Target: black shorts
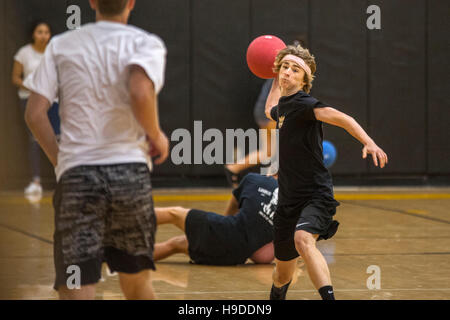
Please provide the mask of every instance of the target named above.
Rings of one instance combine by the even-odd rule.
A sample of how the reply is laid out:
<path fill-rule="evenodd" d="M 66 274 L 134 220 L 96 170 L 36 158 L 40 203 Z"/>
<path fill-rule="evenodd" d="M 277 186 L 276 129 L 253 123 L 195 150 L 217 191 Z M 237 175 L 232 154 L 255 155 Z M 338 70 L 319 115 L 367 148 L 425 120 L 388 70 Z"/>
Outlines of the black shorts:
<path fill-rule="evenodd" d="M 79 271 L 80 279 L 79 284 L 84 285 L 97 283 L 101 277 L 101 268 L 103 261 L 107 262 L 111 272 L 136 273 L 146 269 L 155 269 L 153 258 L 154 243 L 156 228 L 156 218 L 154 212 L 149 170 L 146 164 L 136 163 L 127 164 L 92 166 L 81 166 L 70 169 L 63 174 L 58 183 L 53 199 L 55 213 L 54 260 L 56 272 L 55 289 L 68 284 L 69 276 L 73 281 L 72 272 L 74 265 Z"/>
<path fill-rule="evenodd" d="M 235 265 L 245 263 L 248 255 L 242 235 L 233 224 L 231 218 L 214 213 L 193 209 L 188 212 L 185 223 L 185 231 L 188 242 L 188 251 L 192 263 L 208 265 Z"/>
<path fill-rule="evenodd" d="M 311 202 L 304 205 L 278 206 L 274 218 L 274 243 L 275 257 L 279 260 L 284 261 L 288 261 L 300 256 L 295 247 L 294 236 L 296 231 L 303 230 L 315 235 L 319 235 L 317 240 L 328 239 L 332 237 L 337 231 L 340 222 L 332 219 L 336 212 L 336 207 L 327 205 L 320 202 Z"/>

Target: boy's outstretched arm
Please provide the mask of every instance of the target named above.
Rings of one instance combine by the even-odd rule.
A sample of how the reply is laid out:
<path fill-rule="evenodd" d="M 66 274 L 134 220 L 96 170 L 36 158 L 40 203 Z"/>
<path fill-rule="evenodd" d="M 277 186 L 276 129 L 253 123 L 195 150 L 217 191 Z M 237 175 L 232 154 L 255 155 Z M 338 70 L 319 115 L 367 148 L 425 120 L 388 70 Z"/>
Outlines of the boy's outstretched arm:
<path fill-rule="evenodd" d="M 378 160 L 382 169 L 388 162 L 388 157 L 384 151 L 376 145 L 374 141 L 370 138 L 360 125 L 351 117 L 335 109 L 330 107 L 325 108 L 315 108 L 314 111 L 316 119 L 323 122 L 333 125 L 338 126 L 344 129 L 350 134 L 364 145 L 362 158 L 363 156 L 364 160 L 367 156 L 367 154 L 371 154 L 374 162 L 375 166 L 378 166 Z"/>

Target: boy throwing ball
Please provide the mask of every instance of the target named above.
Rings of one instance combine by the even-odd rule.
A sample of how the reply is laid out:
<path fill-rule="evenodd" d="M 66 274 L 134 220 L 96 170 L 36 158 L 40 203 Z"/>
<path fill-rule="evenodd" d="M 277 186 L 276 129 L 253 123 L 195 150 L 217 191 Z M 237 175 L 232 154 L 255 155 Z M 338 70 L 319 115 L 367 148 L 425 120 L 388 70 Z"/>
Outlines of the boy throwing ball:
<path fill-rule="evenodd" d="M 299 254 L 303 258 L 312 282 L 324 300 L 334 300 L 334 294 L 327 262 L 316 246 L 316 241 L 330 238 L 336 233 L 339 223 L 333 219 L 338 203 L 334 198 L 331 175 L 323 163 L 322 143 L 323 139 L 322 122 L 341 127 L 363 144 L 363 159 L 371 153 L 375 166 L 385 167 L 389 157 L 374 142 L 353 118 L 323 103 L 309 95 L 316 68 L 315 60 L 308 50 L 298 46 L 286 46 L 276 57 L 274 70 L 277 74 L 266 102 L 266 115 L 276 121 L 279 132 L 279 200 L 274 219 L 274 245 L 276 265 L 273 276 L 273 284 L 270 295 L 270 300 L 284 300 L 294 272 Z"/>

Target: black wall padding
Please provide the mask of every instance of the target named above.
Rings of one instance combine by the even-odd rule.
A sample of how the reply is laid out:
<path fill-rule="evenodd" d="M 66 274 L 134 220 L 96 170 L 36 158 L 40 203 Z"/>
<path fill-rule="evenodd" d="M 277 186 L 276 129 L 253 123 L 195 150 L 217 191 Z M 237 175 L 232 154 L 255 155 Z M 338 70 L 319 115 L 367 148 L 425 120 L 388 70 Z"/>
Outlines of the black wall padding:
<path fill-rule="evenodd" d="M 248 45 L 249 29 L 249 1 L 244 1 L 199 0 L 193 2 L 192 20 L 193 36 L 192 43 L 193 47 L 192 102 L 191 106 L 193 115 L 192 120 L 201 120 L 203 124 L 203 132 L 209 128 L 219 128 L 224 134 L 226 128 L 249 128 L 254 126 L 252 101 L 249 96 L 248 91 L 250 76 L 246 66 L 245 53 Z M 194 173 L 204 175 L 218 173 L 222 173 L 223 169 L 221 165 L 202 166 L 196 165 L 192 168 Z"/>
<path fill-rule="evenodd" d="M 427 132 L 428 150 L 427 154 L 428 160 L 428 171 L 435 174 L 450 173 L 450 82 L 449 78 L 450 72 L 450 39 L 449 35 L 450 27 L 450 1 L 428 1 L 428 31 L 427 35 L 428 41 L 427 51 L 428 71 L 428 115 L 428 134 Z"/>
<path fill-rule="evenodd" d="M 161 127 L 170 140 L 171 133 L 176 129 L 181 128 L 190 130 L 192 121 L 190 107 L 191 94 L 190 90 L 191 68 L 191 51 L 190 47 L 191 41 L 190 14 L 190 8 L 189 1 L 167 0 L 153 0 L 151 1 L 137 1 L 135 9 L 132 13 L 130 19 L 130 23 L 157 35 L 162 38 L 168 51 L 165 81 L 165 85 L 159 96 L 159 110 Z M 158 166 L 155 170 L 155 174 L 188 174 L 191 170 L 191 166 L 173 165 L 170 159 L 163 164 Z M 170 145 L 173 147 L 174 143 Z"/>
<path fill-rule="evenodd" d="M 381 30 L 374 30 L 369 32 L 369 72 L 370 76 L 369 91 L 369 118 L 370 132 L 375 141 L 383 148 L 390 157 L 391 161 L 382 173 L 424 173 L 426 169 L 426 148 L 425 144 L 426 124 L 424 120 L 426 116 L 425 93 L 426 88 L 425 65 L 425 2 L 421 0 L 398 0 L 394 1 L 372 1 L 371 4 L 378 4 L 381 9 Z M 381 169 L 375 168 L 372 164 L 368 171 L 381 173 Z"/>
<path fill-rule="evenodd" d="M 282 0 L 278 1 L 264 0 L 250 0 L 251 8 L 251 14 L 250 18 L 251 24 L 251 41 L 258 36 L 269 34 L 280 37 L 286 44 L 290 44 L 295 40 L 300 40 L 304 42 L 308 41 L 307 37 L 309 17 L 308 15 L 309 5 L 309 1 L 305 0 Z"/>
<path fill-rule="evenodd" d="M 353 117 L 363 128 L 367 129 L 367 67 L 367 34 L 365 10 L 366 6 L 364 1 L 356 0 L 340 0 L 332 2 L 323 0 L 311 1 L 311 43 L 310 50 L 315 55 L 317 66 L 316 79 L 313 83 L 313 88 L 311 94 L 320 100 Z M 361 158 L 362 145 L 344 130 L 334 126 L 324 125 L 324 139 L 331 141 L 336 146 L 338 154 L 335 164 L 331 167 L 331 171 L 346 174 L 359 173 L 367 171 L 366 161 Z"/>

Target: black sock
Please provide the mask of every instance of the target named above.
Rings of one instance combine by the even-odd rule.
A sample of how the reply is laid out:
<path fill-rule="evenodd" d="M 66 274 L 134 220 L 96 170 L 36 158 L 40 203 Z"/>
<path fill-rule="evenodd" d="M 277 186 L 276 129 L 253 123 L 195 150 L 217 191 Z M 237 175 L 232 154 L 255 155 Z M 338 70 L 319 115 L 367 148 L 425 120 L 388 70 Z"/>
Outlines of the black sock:
<path fill-rule="evenodd" d="M 291 282 L 290 280 L 290 282 L 280 288 L 275 287 L 275 285 L 273 284 L 271 289 L 270 296 L 270 300 L 285 300 L 288 288 Z"/>
<path fill-rule="evenodd" d="M 333 288 L 332 286 L 325 286 L 319 289 L 319 293 L 321 296 L 323 300 L 335 300 Z"/>

